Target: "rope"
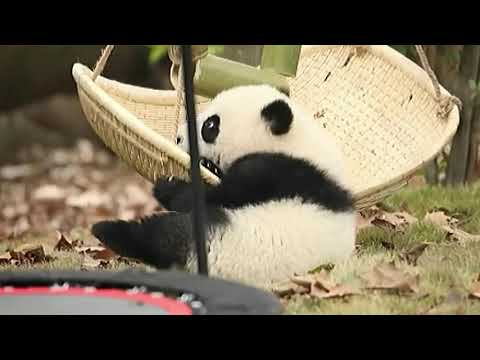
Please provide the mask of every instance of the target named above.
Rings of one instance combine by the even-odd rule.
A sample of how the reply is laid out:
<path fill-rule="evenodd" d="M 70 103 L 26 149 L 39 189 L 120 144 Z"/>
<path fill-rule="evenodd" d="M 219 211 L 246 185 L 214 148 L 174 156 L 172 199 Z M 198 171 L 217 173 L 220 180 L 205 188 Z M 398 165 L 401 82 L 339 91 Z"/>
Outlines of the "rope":
<path fill-rule="evenodd" d="M 453 96 L 446 96 L 442 95 L 441 91 L 441 87 L 439 81 L 429 63 L 426 53 L 421 45 L 415 45 L 415 48 L 420 59 L 422 66 L 427 73 L 431 80 L 434 88 L 436 98 L 439 103 L 440 107 L 439 116 L 446 118 L 455 104 L 460 109 L 462 108 L 462 104 L 461 100 L 457 97 Z"/>
<path fill-rule="evenodd" d="M 185 97 L 183 75 L 182 53 L 180 45 L 171 45 L 168 49 L 168 55 L 172 63 L 170 71 L 170 79 L 176 91 L 177 99 L 175 106 L 175 111 L 174 124 L 175 132 L 177 132 L 181 116 L 181 111 L 184 109 Z M 177 78 L 175 83 L 174 79 L 175 71 L 178 66 Z"/>
<path fill-rule="evenodd" d="M 168 55 L 172 63 L 172 66 L 170 72 L 170 79 L 176 90 L 177 95 L 177 99 L 175 107 L 175 124 L 174 128 L 178 129 L 179 122 L 181 118 L 181 112 L 185 107 L 185 94 L 183 74 L 183 54 L 181 45 L 170 45 L 168 51 Z M 208 55 L 208 47 L 197 46 L 199 47 L 191 47 L 192 64 L 194 64 L 199 60 L 203 58 Z M 177 80 L 175 84 L 175 71 L 178 66 Z"/>
<path fill-rule="evenodd" d="M 169 47 L 168 54 L 170 59 L 174 65 L 178 65 L 182 64 L 182 46 L 180 45 L 172 45 L 170 46 Z M 208 46 L 196 46 L 192 48 L 192 59 L 193 63 L 195 63 L 199 60 L 207 56 L 208 54 Z"/>
<path fill-rule="evenodd" d="M 110 56 L 114 48 L 114 45 L 108 45 L 102 50 L 102 54 L 95 67 L 92 77 L 93 81 L 96 81 L 97 77 L 102 74 Z"/>
<path fill-rule="evenodd" d="M 177 99 L 175 107 L 175 119 L 174 117 L 175 124 L 174 129 L 175 127 L 175 133 L 176 133 L 178 129 L 181 116 L 181 112 L 183 108 L 184 110 L 185 98 L 184 83 L 183 64 L 180 64 L 179 66 L 176 89 Z M 172 68 L 173 70 L 173 65 Z"/>
<path fill-rule="evenodd" d="M 171 79 L 173 79 L 173 73 L 177 65 L 179 67 L 176 85 L 177 99 L 175 109 L 175 134 L 178 128 L 179 122 L 182 109 L 184 109 L 185 99 L 185 95 L 183 83 L 183 75 L 182 52 L 181 46 L 177 45 L 171 45 L 168 50 L 168 54 L 173 64 L 171 68 Z M 102 51 L 102 53 L 95 66 L 92 76 L 92 80 L 95 81 L 102 74 L 114 48 L 114 45 L 107 45 Z M 194 63 L 208 54 L 208 47 L 207 51 L 203 51 L 192 53 Z"/>

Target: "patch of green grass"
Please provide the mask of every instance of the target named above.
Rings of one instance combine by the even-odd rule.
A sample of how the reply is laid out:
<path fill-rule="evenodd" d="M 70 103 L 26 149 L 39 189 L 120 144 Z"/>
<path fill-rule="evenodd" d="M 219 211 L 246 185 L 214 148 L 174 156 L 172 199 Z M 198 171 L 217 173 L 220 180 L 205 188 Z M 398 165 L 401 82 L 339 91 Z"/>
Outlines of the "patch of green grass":
<path fill-rule="evenodd" d="M 459 219 L 462 223 L 462 227 L 465 231 L 473 233 L 480 233 L 480 183 L 469 186 L 455 188 L 435 187 L 425 187 L 418 189 L 411 189 L 407 188 L 393 195 L 385 201 L 385 205 L 394 209 L 400 210 L 404 210 L 421 219 L 430 211 L 434 209 L 447 209 L 451 215 Z"/>
<path fill-rule="evenodd" d="M 480 314 L 480 300 L 470 299 L 468 295 L 472 285 L 480 276 L 480 242 L 459 243 L 450 241 L 444 232 L 432 225 L 420 222 L 405 229 L 401 232 L 380 228 L 367 228 L 360 232 L 357 238 L 359 248 L 356 256 L 348 261 L 336 265 L 330 273 L 331 279 L 342 284 L 346 284 L 355 289 L 360 289 L 364 283 L 360 276 L 369 272 L 377 265 L 383 262 L 394 262 L 400 270 L 419 275 L 419 293 L 410 295 L 389 294 L 377 291 L 363 291 L 362 295 L 341 299 L 320 300 L 298 295 L 287 301 L 286 310 L 287 314 L 397 314 L 423 314 L 434 308 L 441 314 Z M 427 187 L 419 189 L 405 189 L 397 193 L 385 201 L 386 208 L 393 211 L 407 211 L 421 220 L 430 211 L 441 208 L 460 220 L 460 228 L 473 234 L 480 234 L 480 184 L 458 189 L 435 187 Z M 428 247 L 418 259 L 416 266 L 407 263 L 401 255 L 421 243 L 427 243 Z M 458 294 L 457 299 L 451 303 L 447 301 L 452 293 Z"/>
<path fill-rule="evenodd" d="M 442 231 L 433 225 L 425 223 L 418 223 L 405 228 L 402 232 L 393 231 L 381 228 L 375 227 L 365 229 L 358 234 L 357 238 L 357 242 L 360 246 L 358 254 L 367 256 L 378 253 L 383 253 L 391 249 L 393 252 L 397 252 L 409 249 L 413 246 L 423 243 L 440 243 L 445 240 L 446 234 Z"/>

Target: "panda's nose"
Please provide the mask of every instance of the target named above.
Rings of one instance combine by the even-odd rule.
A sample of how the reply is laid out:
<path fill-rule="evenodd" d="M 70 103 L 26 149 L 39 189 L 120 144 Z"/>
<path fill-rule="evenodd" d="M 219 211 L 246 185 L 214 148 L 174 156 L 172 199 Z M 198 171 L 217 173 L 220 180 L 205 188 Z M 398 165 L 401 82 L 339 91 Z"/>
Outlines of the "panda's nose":
<path fill-rule="evenodd" d="M 176 140 L 176 144 L 179 145 L 183 142 L 183 137 L 181 136 L 177 136 Z"/>

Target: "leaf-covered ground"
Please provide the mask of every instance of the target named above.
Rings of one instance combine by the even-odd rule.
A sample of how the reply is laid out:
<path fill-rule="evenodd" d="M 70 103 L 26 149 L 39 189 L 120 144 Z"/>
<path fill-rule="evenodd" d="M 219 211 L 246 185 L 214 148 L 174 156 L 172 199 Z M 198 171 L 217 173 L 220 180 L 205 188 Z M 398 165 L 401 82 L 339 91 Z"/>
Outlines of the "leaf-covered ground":
<path fill-rule="evenodd" d="M 312 274 L 293 278 L 291 282 L 279 286 L 275 291 L 285 304 L 288 314 L 480 314 L 480 184 L 460 189 L 433 188 L 420 185 L 402 190 L 377 207 L 373 207 L 359 216 L 358 227 L 357 254 L 353 259 L 341 264 L 321 264 Z M 81 141 L 74 150 L 33 148 L 19 155 L 19 160 L 12 165 L 0 167 L 0 269 L 73 269 L 86 271 L 94 269 L 117 270 L 132 267 L 146 268 L 132 260 L 120 258 L 104 248 L 87 231 L 91 224 L 102 219 L 115 218 L 132 219 L 160 210 L 150 195 L 151 185 L 111 155 L 94 148 L 87 142 Z"/>
<path fill-rule="evenodd" d="M 113 218 L 134 219 L 160 210 L 151 195 L 151 185 L 108 153 L 94 148 L 89 142 L 80 141 L 75 149 L 57 149 L 51 150 L 35 147 L 19 155 L 19 160 L 13 164 L 0 167 L 0 269 L 29 269 L 33 268 L 54 269 L 115 269 L 141 265 L 126 259 L 120 259 L 112 253 L 98 252 L 100 244 L 89 232 L 90 225 L 101 220 Z"/>
<path fill-rule="evenodd" d="M 425 187 L 402 190 L 386 201 L 382 210 L 374 207 L 359 223 L 362 227 L 358 234 L 357 256 L 349 261 L 320 272 L 320 278 L 327 276 L 330 281 L 342 285 L 355 293 L 326 299 L 309 293 L 298 295 L 305 289 L 299 289 L 285 301 L 289 313 L 302 314 L 480 314 L 480 235 L 480 216 L 480 184 L 460 189 L 453 189 Z M 311 276 L 309 290 L 323 287 L 315 278 L 319 274 Z"/>

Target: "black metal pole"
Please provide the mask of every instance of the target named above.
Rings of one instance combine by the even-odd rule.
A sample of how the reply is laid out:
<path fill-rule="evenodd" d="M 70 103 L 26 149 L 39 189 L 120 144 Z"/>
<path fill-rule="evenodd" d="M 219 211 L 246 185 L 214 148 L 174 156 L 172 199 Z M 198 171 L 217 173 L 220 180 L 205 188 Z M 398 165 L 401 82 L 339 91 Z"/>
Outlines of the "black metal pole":
<path fill-rule="evenodd" d="M 198 270 L 200 274 L 208 275 L 208 263 L 206 247 L 205 224 L 206 217 L 205 204 L 205 197 L 203 184 L 200 175 L 200 160 L 197 134 L 194 90 L 193 79 L 194 73 L 192 59 L 192 50 L 191 45 L 182 45 L 182 55 L 186 109 L 189 135 L 189 149 L 191 160 L 191 179 L 193 187 L 193 192 L 194 200 L 192 217 L 193 227 L 193 234 L 195 238 L 198 261 Z"/>

